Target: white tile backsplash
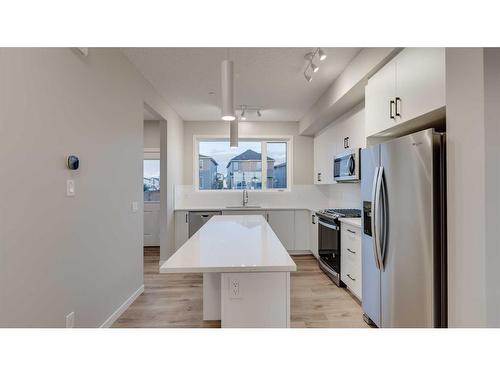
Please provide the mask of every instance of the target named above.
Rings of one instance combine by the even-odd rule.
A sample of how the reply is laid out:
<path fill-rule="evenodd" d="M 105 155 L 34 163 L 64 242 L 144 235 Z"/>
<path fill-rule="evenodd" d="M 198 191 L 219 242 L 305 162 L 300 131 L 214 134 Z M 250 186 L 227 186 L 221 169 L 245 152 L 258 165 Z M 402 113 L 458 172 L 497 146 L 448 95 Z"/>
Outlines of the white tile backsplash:
<path fill-rule="evenodd" d="M 249 190 L 249 205 L 257 205 L 272 208 L 304 208 L 317 209 L 330 207 L 349 208 L 361 208 L 360 195 L 360 183 L 353 184 L 315 185 L 293 185 L 291 191 L 283 192 L 266 192 Z M 192 185 L 175 185 L 175 209 L 203 208 L 223 208 L 227 206 L 232 206 L 241 205 L 242 199 L 242 191 L 196 191 Z"/>

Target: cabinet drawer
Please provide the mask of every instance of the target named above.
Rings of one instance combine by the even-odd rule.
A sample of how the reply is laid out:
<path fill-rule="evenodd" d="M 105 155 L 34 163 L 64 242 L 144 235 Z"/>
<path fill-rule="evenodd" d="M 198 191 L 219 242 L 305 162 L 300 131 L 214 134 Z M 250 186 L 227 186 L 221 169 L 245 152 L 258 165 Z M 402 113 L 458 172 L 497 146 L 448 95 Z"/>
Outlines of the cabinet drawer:
<path fill-rule="evenodd" d="M 361 254 L 361 229 L 342 222 L 341 227 L 341 280 L 345 283 L 349 290 L 361 300 L 361 279 L 362 275 Z"/>
<path fill-rule="evenodd" d="M 361 244 L 361 240 L 360 229 L 342 224 L 341 237 L 341 247 L 345 252 L 349 259 L 360 259 Z"/>
<path fill-rule="evenodd" d="M 358 267 L 351 265 L 348 263 L 343 263 L 344 267 L 341 270 L 341 279 L 347 286 L 347 287 L 359 297 L 359 291 L 361 288 L 361 273 Z"/>

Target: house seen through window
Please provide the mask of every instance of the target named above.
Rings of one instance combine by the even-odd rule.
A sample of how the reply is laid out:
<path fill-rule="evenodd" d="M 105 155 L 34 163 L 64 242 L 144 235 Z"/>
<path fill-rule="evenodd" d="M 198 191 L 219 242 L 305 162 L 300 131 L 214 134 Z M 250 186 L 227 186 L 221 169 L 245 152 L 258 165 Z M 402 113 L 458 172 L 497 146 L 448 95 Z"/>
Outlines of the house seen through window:
<path fill-rule="evenodd" d="M 151 160 L 144 160 L 143 169 L 144 202 L 156 202 L 160 201 L 160 160 L 156 159 Z"/>
<path fill-rule="evenodd" d="M 240 141 L 238 148 L 230 148 L 228 140 L 205 140 L 199 142 L 198 156 L 199 160 L 199 190 L 228 190 L 247 189 L 252 190 L 275 189 L 287 189 L 287 141 Z M 264 163 L 262 151 L 265 150 L 267 161 Z"/>

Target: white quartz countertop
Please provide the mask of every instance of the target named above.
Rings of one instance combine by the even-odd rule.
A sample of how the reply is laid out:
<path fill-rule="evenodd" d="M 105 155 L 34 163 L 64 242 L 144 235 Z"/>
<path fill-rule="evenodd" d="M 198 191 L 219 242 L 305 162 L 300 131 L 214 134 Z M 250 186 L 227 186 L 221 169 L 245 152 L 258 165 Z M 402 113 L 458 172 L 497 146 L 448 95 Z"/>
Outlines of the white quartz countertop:
<path fill-rule="evenodd" d="M 278 210 L 299 210 L 318 211 L 321 209 L 317 208 L 312 209 L 308 207 L 301 207 L 291 206 L 283 207 L 271 206 L 237 207 L 231 206 L 229 207 L 187 207 L 175 208 L 174 211 L 255 211 Z"/>
<path fill-rule="evenodd" d="M 225 215 L 213 217 L 166 261 L 160 265 L 160 273 L 195 273 L 218 272 L 269 272 L 274 271 L 287 272 L 296 270 L 296 265 L 263 216 L 259 215 Z"/>
<path fill-rule="evenodd" d="M 343 223 L 349 224 L 356 227 L 361 228 L 361 218 L 339 218 L 339 221 Z"/>

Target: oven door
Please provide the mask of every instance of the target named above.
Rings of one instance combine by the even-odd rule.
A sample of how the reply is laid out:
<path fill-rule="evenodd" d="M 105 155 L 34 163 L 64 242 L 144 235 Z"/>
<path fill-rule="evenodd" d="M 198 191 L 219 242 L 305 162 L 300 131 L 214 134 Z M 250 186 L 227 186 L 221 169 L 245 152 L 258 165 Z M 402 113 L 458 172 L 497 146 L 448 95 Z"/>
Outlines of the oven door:
<path fill-rule="evenodd" d="M 319 224 L 318 229 L 319 233 L 318 240 L 318 250 L 320 261 L 332 271 L 339 275 L 340 275 L 340 228 L 337 224 L 325 221 L 320 218 L 318 222 Z"/>

